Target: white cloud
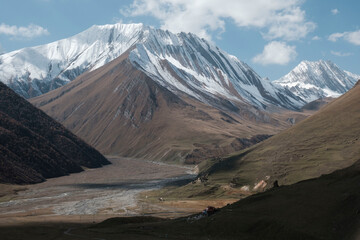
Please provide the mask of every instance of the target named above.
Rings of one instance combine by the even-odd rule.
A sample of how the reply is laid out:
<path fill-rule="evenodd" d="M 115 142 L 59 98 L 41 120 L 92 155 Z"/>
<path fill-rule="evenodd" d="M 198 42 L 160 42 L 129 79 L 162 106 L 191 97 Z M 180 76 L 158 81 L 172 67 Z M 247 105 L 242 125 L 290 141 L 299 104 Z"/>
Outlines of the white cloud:
<path fill-rule="evenodd" d="M 345 37 L 345 41 L 346 40 L 351 43 L 355 45 L 360 45 L 360 30 L 357 31 L 348 33 Z"/>
<path fill-rule="evenodd" d="M 274 64 L 281 65 L 285 65 L 296 58 L 297 54 L 295 46 L 290 46 L 283 42 L 276 41 L 272 41 L 265 46 L 263 52 L 252 59 L 253 62 L 258 63 L 264 65 Z"/>
<path fill-rule="evenodd" d="M 317 36 L 315 36 L 311 39 L 315 41 L 321 40 L 321 37 Z"/>
<path fill-rule="evenodd" d="M 331 41 L 335 42 L 340 39 L 342 38 L 347 41 L 355 45 L 360 45 L 360 30 L 359 30 L 352 32 L 334 33 L 329 36 L 328 40 Z"/>
<path fill-rule="evenodd" d="M 42 27 L 37 25 L 31 24 L 26 27 L 21 26 L 19 27 L 15 25 L 12 26 L 2 23 L 0 25 L 0 34 L 8 35 L 14 37 L 16 37 L 31 38 L 49 34 L 48 30 Z"/>
<path fill-rule="evenodd" d="M 331 12 L 333 15 L 337 15 L 339 12 L 339 10 L 337 9 L 332 9 Z"/>
<path fill-rule="evenodd" d="M 330 41 L 335 42 L 339 39 L 343 37 L 344 37 L 345 33 L 334 33 L 330 35 L 328 39 Z"/>
<path fill-rule="evenodd" d="M 315 28 L 315 24 L 305 19 L 305 13 L 299 6 L 304 2 L 301 0 L 253 0 L 251 1 L 245 0 L 156 0 L 134 0 L 132 4 L 125 10 L 119 11 L 126 16 L 136 16 L 147 15 L 152 16 L 160 20 L 161 24 L 161 28 L 176 32 L 192 32 L 202 37 L 209 39 L 212 32 L 225 30 L 225 19 L 233 21 L 239 27 L 254 27 L 264 31 L 263 36 L 267 39 L 274 39 L 279 38 L 287 40 L 296 40 L 304 37 Z"/>
<path fill-rule="evenodd" d="M 287 40 L 297 40 L 306 37 L 307 34 L 315 29 L 316 25 L 312 22 L 305 22 L 305 12 L 298 7 L 297 7 L 281 15 L 277 15 L 275 18 L 275 22 L 270 24 L 268 33 L 263 36 L 268 39 L 272 39 L 281 38 Z"/>
<path fill-rule="evenodd" d="M 352 53 L 347 52 L 343 53 L 345 52 L 335 51 L 331 51 L 331 54 L 336 56 L 343 57 L 350 56 L 354 54 Z"/>

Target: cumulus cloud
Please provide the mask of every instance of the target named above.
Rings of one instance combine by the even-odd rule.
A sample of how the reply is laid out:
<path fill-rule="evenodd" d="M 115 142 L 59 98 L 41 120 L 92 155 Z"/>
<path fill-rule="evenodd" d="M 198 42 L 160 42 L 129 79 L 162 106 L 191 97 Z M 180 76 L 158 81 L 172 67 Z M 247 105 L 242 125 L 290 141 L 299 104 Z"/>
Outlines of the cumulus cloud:
<path fill-rule="evenodd" d="M 345 39 L 349 42 L 356 45 L 360 45 L 360 30 L 357 31 L 348 33 L 345 35 Z"/>
<path fill-rule="evenodd" d="M 11 26 L 4 23 L 0 23 L 0 34 L 8 35 L 14 37 L 32 38 L 44 35 L 48 35 L 49 34 L 48 30 L 40 26 L 33 24 L 31 24 L 26 27 L 13 25 Z"/>
<path fill-rule="evenodd" d="M 225 20 L 231 20 L 239 27 L 254 27 L 261 30 L 264 37 L 271 40 L 278 38 L 286 40 L 296 40 L 304 37 L 315 28 L 315 24 L 306 20 L 304 11 L 300 8 L 303 1 L 299 0 L 253 0 L 251 1 L 245 0 L 151 0 L 135 0 L 127 9 L 119 11 L 126 16 L 136 16 L 147 15 L 152 16 L 160 20 L 161 24 L 161 28 L 176 32 L 192 32 L 204 38 L 210 39 L 211 33 L 215 31 L 225 31 Z"/>
<path fill-rule="evenodd" d="M 316 25 L 312 22 L 305 22 L 305 12 L 298 7 L 296 7 L 282 14 L 277 15 L 274 22 L 269 24 L 268 28 L 268 32 L 264 34 L 264 38 L 271 39 L 281 38 L 287 40 L 297 40 L 306 37 L 307 34 L 315 29 Z"/>
<path fill-rule="evenodd" d="M 329 36 L 328 40 L 331 41 L 335 42 L 340 39 L 343 39 L 355 45 L 360 45 L 360 30 L 359 30 L 352 32 L 334 33 Z"/>
<path fill-rule="evenodd" d="M 349 56 L 353 55 L 353 53 L 345 52 L 335 51 L 331 51 L 331 54 L 336 56 L 343 57 Z"/>
<path fill-rule="evenodd" d="M 337 9 L 332 9 L 331 12 L 333 15 L 337 15 L 339 12 L 339 10 Z"/>
<path fill-rule="evenodd" d="M 269 64 L 285 65 L 296 58 L 297 54 L 295 46 L 290 46 L 283 42 L 276 41 L 272 41 L 265 46 L 263 52 L 252 59 L 253 63 L 258 63 L 262 65 L 271 65 Z"/>
<path fill-rule="evenodd" d="M 321 40 L 321 37 L 317 36 L 315 36 L 311 39 L 315 41 Z"/>

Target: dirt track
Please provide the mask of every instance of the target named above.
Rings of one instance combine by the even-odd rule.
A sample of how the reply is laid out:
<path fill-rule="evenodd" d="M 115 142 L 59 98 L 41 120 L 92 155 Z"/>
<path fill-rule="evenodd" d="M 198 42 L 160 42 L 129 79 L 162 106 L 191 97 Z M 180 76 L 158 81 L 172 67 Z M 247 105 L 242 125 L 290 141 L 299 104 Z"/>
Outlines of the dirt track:
<path fill-rule="evenodd" d="M 137 195 L 144 191 L 156 189 L 167 184 L 171 184 L 181 179 L 190 179 L 194 177 L 190 168 L 162 164 L 133 159 L 110 157 L 109 160 L 114 164 L 97 169 L 90 169 L 81 173 L 63 177 L 51 179 L 43 183 L 26 186 L 27 190 L 21 191 L 13 198 L 9 201 L 0 202 L 0 225 L 12 225 L 21 224 L 25 222 L 49 222 L 53 221 L 76 222 L 97 222 L 110 217 L 119 216 L 132 216 L 142 214 L 153 214 L 159 216 L 176 216 L 185 215 L 194 210 L 191 209 L 181 209 L 163 204 L 151 204 L 137 201 Z"/>

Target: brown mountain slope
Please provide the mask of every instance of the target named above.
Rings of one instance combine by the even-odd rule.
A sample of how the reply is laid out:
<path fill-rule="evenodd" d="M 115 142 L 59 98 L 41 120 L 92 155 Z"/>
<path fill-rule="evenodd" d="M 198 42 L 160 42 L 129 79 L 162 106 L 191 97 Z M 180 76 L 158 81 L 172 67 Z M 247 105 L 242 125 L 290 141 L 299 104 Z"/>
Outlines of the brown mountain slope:
<path fill-rule="evenodd" d="M 344 95 L 333 101 L 309 118 L 273 137 L 236 155 L 230 157 L 219 161 L 213 161 L 206 166 L 203 166 L 203 174 L 210 174 L 209 181 L 216 182 L 231 182 L 237 186 L 247 185 L 251 186 L 262 179 L 271 178 L 268 182 L 272 183 L 275 180 L 279 180 L 280 184 L 289 184 L 315 177 L 340 169 L 347 167 L 357 161 L 360 155 L 360 83 Z"/>
<path fill-rule="evenodd" d="M 330 97 L 324 97 L 326 98 L 321 98 L 308 103 L 301 108 L 302 111 L 316 111 L 320 110 L 320 109 L 328 104 L 335 99 Z"/>
<path fill-rule="evenodd" d="M 15 183 L 19 184 L 40 182 L 47 178 L 61 176 L 76 172 L 82 171 L 81 166 L 90 167 L 100 167 L 105 164 L 109 163 L 102 155 L 66 129 L 60 124 L 56 122 L 40 110 L 37 109 L 2 83 L 0 83 L 0 179 L 0 183 Z"/>
<path fill-rule="evenodd" d="M 219 106 L 224 106 L 224 110 L 220 110 L 202 103 L 181 93 L 176 95 L 169 91 L 135 68 L 130 62 L 125 54 L 106 65 L 92 72 L 84 74 L 72 82 L 63 87 L 31 100 L 31 102 L 62 123 L 73 132 L 87 141 L 105 154 L 114 154 L 158 160 L 180 160 L 190 163 L 197 162 L 210 156 L 218 156 L 244 148 L 260 141 L 286 127 L 291 124 L 272 117 L 246 104 L 233 105 L 220 98 L 216 100 Z M 225 110 L 233 108 L 233 113 Z"/>

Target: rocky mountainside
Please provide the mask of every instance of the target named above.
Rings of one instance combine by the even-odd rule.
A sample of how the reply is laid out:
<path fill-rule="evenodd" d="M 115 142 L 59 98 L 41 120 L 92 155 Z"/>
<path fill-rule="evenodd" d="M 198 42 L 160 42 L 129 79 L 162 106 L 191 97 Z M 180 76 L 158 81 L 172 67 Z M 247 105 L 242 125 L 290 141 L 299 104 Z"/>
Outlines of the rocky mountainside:
<path fill-rule="evenodd" d="M 141 24 L 113 24 L 115 25 L 94 26 L 75 36 L 45 45 L 23 49 L 5 54 L 0 56 L 0 81 L 4 82 L 18 93 L 26 98 L 37 96 L 64 85 L 71 81 L 86 71 L 92 71 L 122 55 L 127 51 L 131 64 L 171 92 L 177 94 L 186 94 L 204 103 L 218 107 L 219 98 L 224 99 L 229 102 L 228 108 L 235 102 L 245 102 L 262 109 L 271 108 L 275 106 L 291 109 L 298 109 L 305 103 L 286 89 L 274 85 L 269 81 L 262 80 L 247 64 L 228 54 L 212 44 L 192 34 L 181 33 L 177 34 L 145 26 Z"/>
<path fill-rule="evenodd" d="M 214 105 L 212 99 L 217 99 L 218 96 L 231 102 L 245 102 L 257 107 L 264 109 L 272 105 L 292 109 L 297 109 L 302 103 L 301 99 L 297 98 L 287 91 L 275 86 L 269 81 L 264 80 L 245 63 L 230 55 L 215 46 L 191 33 L 188 34 L 182 33 L 176 35 L 166 31 L 152 29 L 148 29 L 146 41 L 131 51 L 129 57 L 134 66 L 142 71 L 167 89 L 175 93 L 185 93 L 195 98 L 204 103 Z"/>
<path fill-rule="evenodd" d="M 32 99 L 31 102 L 42 109 L 48 114 L 101 151 L 105 154 L 117 154 L 123 156 L 142 158 L 154 160 L 168 160 L 192 163 L 198 162 L 209 157 L 220 156 L 246 147 L 265 139 L 270 136 L 289 126 L 290 124 L 245 102 L 236 102 L 232 103 L 228 100 L 220 97 L 211 99 L 212 105 L 223 106 L 218 108 L 205 103 L 187 94 L 173 92 L 134 66 L 131 60 L 131 51 L 127 51 L 118 58 L 94 71 L 85 73 L 70 83 L 60 88 Z"/>
<path fill-rule="evenodd" d="M 110 163 L 100 153 L 77 137 L 43 112 L 33 106 L 2 83 L 0 83 L 0 183 L 14 183 L 18 184 L 35 183 L 43 181 L 47 178 L 62 176 L 72 173 L 83 171 L 82 166 L 90 168 L 100 167 Z"/>
<path fill-rule="evenodd" d="M 321 60 L 315 62 L 303 61 L 289 73 L 280 79 L 273 82 L 278 85 L 286 88 L 308 103 L 317 99 L 327 97 L 338 97 L 346 92 L 353 87 L 356 82 L 360 79 L 360 76 L 341 69 L 335 64 L 330 61 L 325 61 Z"/>

